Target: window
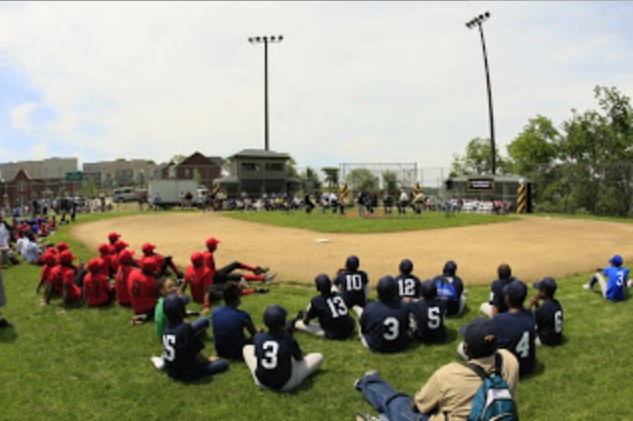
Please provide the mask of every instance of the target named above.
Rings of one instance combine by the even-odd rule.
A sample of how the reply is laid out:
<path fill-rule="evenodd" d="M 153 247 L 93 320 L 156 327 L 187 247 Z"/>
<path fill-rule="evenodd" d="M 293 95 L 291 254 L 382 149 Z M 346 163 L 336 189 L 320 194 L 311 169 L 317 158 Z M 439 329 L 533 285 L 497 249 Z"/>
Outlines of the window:
<path fill-rule="evenodd" d="M 241 164 L 243 172 L 244 171 L 247 171 L 254 172 L 259 170 L 259 165 L 256 163 L 248 162 L 244 162 Z"/>
<path fill-rule="evenodd" d="M 18 191 L 23 192 L 25 191 L 25 185 L 24 181 L 19 181 L 18 184 Z"/>
<path fill-rule="evenodd" d="M 266 163 L 266 171 L 269 171 L 280 172 L 284 170 L 284 164 L 282 163 Z"/>
<path fill-rule="evenodd" d="M 184 177 L 186 178 L 190 178 L 191 176 L 191 170 L 188 168 L 187 167 L 184 171 Z"/>

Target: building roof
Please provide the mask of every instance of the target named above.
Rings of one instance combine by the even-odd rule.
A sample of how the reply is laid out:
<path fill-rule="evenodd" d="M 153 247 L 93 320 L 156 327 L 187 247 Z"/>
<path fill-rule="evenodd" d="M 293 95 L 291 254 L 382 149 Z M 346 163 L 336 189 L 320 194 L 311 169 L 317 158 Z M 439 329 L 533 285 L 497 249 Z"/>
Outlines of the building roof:
<path fill-rule="evenodd" d="M 512 174 L 492 175 L 488 175 L 466 175 L 454 177 L 448 177 L 453 181 L 461 182 L 465 182 L 469 179 L 487 179 L 491 178 L 498 182 L 517 182 L 517 183 L 521 180 L 530 184 L 532 181 L 526 177 L 520 175 Z"/>
<path fill-rule="evenodd" d="M 261 149 L 245 149 L 229 157 L 230 159 L 241 158 L 267 158 L 288 159 L 291 157 L 285 153 L 280 153 L 272 151 L 268 151 Z"/>

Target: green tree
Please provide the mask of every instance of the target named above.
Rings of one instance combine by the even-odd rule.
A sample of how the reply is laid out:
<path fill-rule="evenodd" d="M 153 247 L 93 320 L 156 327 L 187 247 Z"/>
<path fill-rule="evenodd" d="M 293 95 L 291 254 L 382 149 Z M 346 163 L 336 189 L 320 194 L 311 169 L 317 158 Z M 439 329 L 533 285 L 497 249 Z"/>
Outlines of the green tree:
<path fill-rule="evenodd" d="M 490 140 L 478 137 L 469 141 L 466 147 L 465 155 L 454 154 L 451 166 L 450 176 L 467 175 L 480 175 L 492 173 L 492 160 Z M 500 156 L 498 152 L 498 148 L 496 148 L 496 160 L 498 172 L 502 172 L 505 167 L 504 161 Z"/>
<path fill-rule="evenodd" d="M 387 193 L 394 197 L 399 193 L 398 184 L 398 177 L 396 171 L 386 171 L 382 172 L 383 188 Z"/>
<path fill-rule="evenodd" d="M 325 175 L 325 182 L 327 183 L 330 190 L 334 190 L 338 188 L 339 173 L 340 171 L 338 167 L 324 167 L 320 169 Z"/>
<path fill-rule="evenodd" d="M 314 169 L 310 167 L 306 167 L 306 168 L 301 177 L 302 184 L 304 192 L 314 193 L 315 190 L 319 190 L 321 187 L 321 181 L 319 177 L 318 172 Z"/>
<path fill-rule="evenodd" d="M 193 174 L 193 178 L 196 183 L 197 187 L 201 185 L 202 176 L 200 170 L 196 167 L 195 166 Z"/>
<path fill-rule="evenodd" d="M 377 192 L 379 189 L 379 181 L 378 177 L 369 170 L 365 168 L 358 168 L 349 172 L 346 177 L 346 181 L 351 191 L 357 192 L 361 190 L 364 190 L 368 192 Z"/>
<path fill-rule="evenodd" d="M 299 179 L 301 178 L 297 168 L 297 164 L 294 158 L 290 157 L 286 162 L 286 173 L 288 177 Z"/>
<path fill-rule="evenodd" d="M 172 162 L 176 165 L 177 165 L 184 161 L 188 156 L 180 154 L 176 154 L 171 158 L 171 162 Z"/>

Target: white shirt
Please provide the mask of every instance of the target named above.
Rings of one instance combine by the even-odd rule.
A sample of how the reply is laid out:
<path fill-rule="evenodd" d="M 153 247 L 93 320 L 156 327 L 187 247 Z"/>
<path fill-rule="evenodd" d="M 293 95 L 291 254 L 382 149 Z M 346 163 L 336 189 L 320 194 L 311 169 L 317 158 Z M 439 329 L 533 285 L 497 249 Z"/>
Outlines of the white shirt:
<path fill-rule="evenodd" d="M 41 251 L 38 245 L 34 242 L 29 240 L 29 241 L 25 248 L 24 252 L 22 256 L 26 260 L 30 263 L 35 263 L 41 252 Z"/>
<path fill-rule="evenodd" d="M 9 231 L 4 224 L 5 223 L 0 223 L 0 247 L 8 247 L 9 239 L 9 235 L 10 235 Z"/>

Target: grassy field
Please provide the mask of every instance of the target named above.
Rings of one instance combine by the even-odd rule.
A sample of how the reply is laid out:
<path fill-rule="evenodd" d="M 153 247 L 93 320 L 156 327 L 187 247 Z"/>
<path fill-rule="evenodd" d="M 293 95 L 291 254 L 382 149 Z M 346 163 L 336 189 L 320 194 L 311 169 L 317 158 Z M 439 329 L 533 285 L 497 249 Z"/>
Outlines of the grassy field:
<path fill-rule="evenodd" d="M 377 355 L 365 350 L 356 338 L 341 342 L 328 341 L 297 333 L 303 352 L 322 352 L 326 360 L 320 372 L 293 393 L 282 395 L 260 390 L 255 386 L 245 363 L 235 362 L 227 372 L 205 381 L 187 385 L 173 381 L 152 367 L 148 357 L 162 352 L 152 324 L 134 327 L 128 324 L 130 310 L 114 306 L 104 309 L 74 308 L 63 316 L 59 299 L 48 306 L 39 306 L 41 297 L 35 294 L 40 268 L 22 264 L 4 270 L 4 276 L 9 304 L 1 311 L 16 327 L 0 330 L 0 420 L 45 419 L 197 419 L 202 418 L 236 420 L 351 420 L 356 411 L 372 412 L 360 393 L 351 388 L 353 381 L 369 368 L 377 369 L 396 387 L 406 393 L 415 393 L 435 369 L 448 362 L 458 360 L 455 350 L 459 338 L 456 332 L 461 325 L 477 316 L 476 307 L 489 296 L 487 287 L 468 287 L 469 311 L 461 318 L 447 320 L 449 341 L 437 346 L 417 345 L 398 355 Z M 626 400 L 633 387 L 629 356 L 633 341 L 629 328 L 633 322 L 630 299 L 614 305 L 579 287 L 591 274 L 559 279 L 558 297 L 564 307 L 566 343 L 557 349 L 538 348 L 536 372 L 521 381 L 518 394 L 519 407 L 523 420 L 633 420 L 633 410 Z M 291 314 L 305 307 L 315 292 L 313 288 L 291 283 L 271 284 L 271 293 L 244 297 L 242 308 L 251 313 L 257 326 L 262 326 L 261 315 L 268 304 L 277 303 L 285 306 Z M 54 237 L 55 241 L 69 241 L 76 256 L 86 259 L 97 254 L 71 239 L 64 228 Z M 213 354 L 213 342 L 209 337 L 206 351 Z M 81 216 L 81 222 L 105 216 Z"/>
<path fill-rule="evenodd" d="M 464 213 L 447 215 L 443 212 L 427 212 L 417 215 L 410 211 L 402 216 L 394 215 L 383 217 L 376 217 L 358 218 L 356 209 L 348 209 L 345 216 L 315 210 L 310 215 L 302 211 L 284 212 L 245 212 L 241 211 L 223 212 L 222 215 L 245 221 L 262 223 L 279 226 L 306 229 L 319 232 L 340 233 L 351 233 L 394 232 L 432 229 L 494 223 L 507 222 L 517 219 L 516 215 L 504 215 L 468 214 Z"/>

